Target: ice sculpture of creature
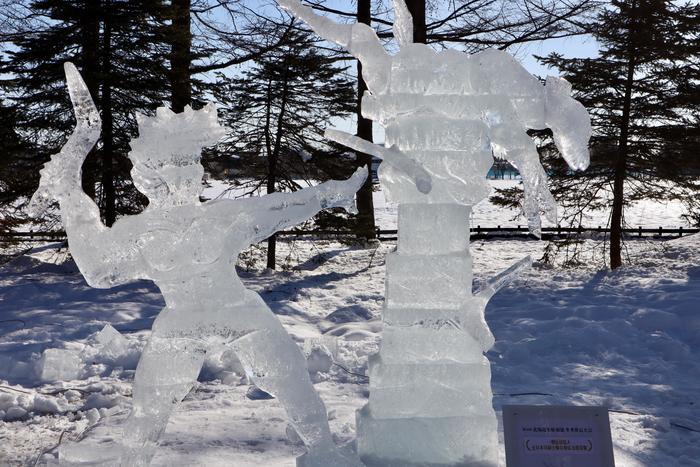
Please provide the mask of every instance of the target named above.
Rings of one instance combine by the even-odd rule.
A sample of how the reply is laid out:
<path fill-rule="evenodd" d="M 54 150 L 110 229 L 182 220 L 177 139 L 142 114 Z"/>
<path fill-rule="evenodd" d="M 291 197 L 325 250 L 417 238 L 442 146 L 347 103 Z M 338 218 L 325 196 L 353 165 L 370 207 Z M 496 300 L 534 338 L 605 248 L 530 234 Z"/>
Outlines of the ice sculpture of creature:
<path fill-rule="evenodd" d="M 195 382 L 207 352 L 214 345 L 228 345 L 235 350 L 253 383 L 275 396 L 287 412 L 290 421 L 309 450 L 303 458 L 306 465 L 358 466 L 362 464 L 337 451 L 328 427 L 326 409 L 310 381 L 303 355 L 258 293 L 246 289 L 234 270 L 237 253 L 277 231 L 304 221 L 322 209 L 337 206 L 354 207 L 354 193 L 362 185 L 367 173 L 359 170 L 346 182 L 333 181 L 292 193 L 280 193 L 238 200 L 220 200 L 201 203 L 199 199 L 203 169 L 199 161 L 202 146 L 214 144 L 225 132 L 217 123 L 216 109 L 210 104 L 198 112 L 188 108 L 180 115 L 160 107 L 155 118 L 139 118 L 139 138 L 131 142 L 134 184 L 149 197 L 149 206 L 139 215 L 121 218 L 109 229 L 101 223 L 98 208 L 81 189 L 81 164 L 99 137 L 100 119 L 86 87 L 74 66 L 66 64 L 67 81 L 78 125 L 66 145 L 42 170 L 40 187 L 31 202 L 36 215 L 53 200 L 57 200 L 74 259 L 91 287 L 106 288 L 140 279 L 152 279 L 162 292 L 166 306 L 154 322 L 152 335 L 139 361 L 133 387 L 133 407 L 118 445 L 90 447 L 86 442 L 62 446 L 60 453 L 61 464 L 147 466 L 171 414 Z"/>
<path fill-rule="evenodd" d="M 537 150 L 526 129 L 550 128 L 563 157 L 573 169 L 586 169 L 589 159 L 587 144 L 592 128 L 585 108 L 570 96 L 571 86 L 563 79 L 548 77 L 545 87 L 505 52 L 490 49 L 470 56 L 453 50 L 435 51 L 425 44 L 413 43 L 412 18 L 403 0 L 394 0 L 394 35 L 401 49 L 394 56 L 386 52 L 372 28 L 364 24 L 336 24 L 295 0 L 277 0 L 282 7 L 309 25 L 318 35 L 345 48 L 362 63 L 362 75 L 369 89 L 362 98 L 362 114 L 384 126 L 387 147 L 375 146 L 338 131 L 327 131 L 328 138 L 360 151 L 405 162 L 410 160 L 425 169 L 431 183 L 429 192 L 421 188 L 420 179 L 387 158 L 380 168 L 380 179 L 385 191 L 399 206 L 398 250 L 387 257 L 386 293 L 383 314 L 384 330 L 380 352 L 370 360 L 370 401 L 357 415 L 358 451 L 367 466 L 497 466 L 497 423 L 492 404 L 489 363 L 484 354 L 495 341 L 484 319 L 484 309 L 491 295 L 531 262 L 528 257 L 488 283 L 479 293 L 473 293 L 468 219 L 471 207 L 489 195 L 486 175 L 493 162 L 493 153 L 512 161 L 522 174 L 525 194 L 523 206 L 532 233 L 540 234 L 540 208 L 554 221 L 557 207 L 547 187 L 545 170 L 540 166 Z"/>

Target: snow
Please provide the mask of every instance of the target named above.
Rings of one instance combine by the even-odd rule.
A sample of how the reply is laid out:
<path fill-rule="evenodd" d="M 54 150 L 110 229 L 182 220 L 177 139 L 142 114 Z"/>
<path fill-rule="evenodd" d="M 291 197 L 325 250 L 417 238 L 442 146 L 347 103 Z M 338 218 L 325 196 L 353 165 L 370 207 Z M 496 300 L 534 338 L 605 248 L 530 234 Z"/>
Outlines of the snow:
<path fill-rule="evenodd" d="M 648 228 L 666 228 L 691 227 L 690 223 L 682 216 L 687 213 L 687 208 L 679 201 L 640 200 L 625 206 L 625 221 L 627 226 L 631 228 L 641 227 Z M 473 206 L 470 221 L 470 227 L 527 226 L 527 220 L 518 209 L 507 209 L 493 204 L 487 199 Z M 374 194 L 375 215 L 377 224 L 381 229 L 391 230 L 396 229 L 397 205 L 389 202 L 382 190 L 376 190 Z M 608 226 L 611 209 L 595 210 L 589 210 L 585 211 L 581 222 L 584 227 Z M 495 188 L 502 189 L 509 188 L 521 185 L 519 180 L 497 180 L 488 180 L 493 195 Z M 568 225 L 563 218 L 566 213 L 561 207 L 558 211 L 558 222 L 554 223 L 543 218 L 542 223 L 543 227 L 554 227 L 558 224 L 564 226 Z"/>
<path fill-rule="evenodd" d="M 697 396 L 700 392 L 700 316 L 697 311 L 700 300 L 700 237 L 691 236 L 666 242 L 628 242 L 634 264 L 613 272 L 582 266 L 575 269 L 537 265 L 493 297 L 486 310 L 486 318 L 497 340 L 494 349 L 487 355 L 492 365 L 495 410 L 504 404 L 599 404 L 609 407 L 617 466 L 700 466 L 699 434 L 680 427 L 699 430 Z M 60 348 L 79 349 L 96 346 L 96 337 L 107 323 L 119 331 L 137 353 L 144 346 L 153 319 L 164 303 L 154 286 L 145 282 L 103 290 L 91 289 L 63 253 L 49 245 L 0 267 L 0 308 L 2 312 L 0 347 L 0 408 L 6 420 L 0 424 L 0 464 L 33 463 L 42 451 L 74 438 L 97 421 L 97 431 L 111 413 L 123 418 L 129 410 L 134 365 L 103 361 L 77 380 L 42 383 L 34 366 L 45 349 Z M 367 357 L 378 350 L 381 326 L 377 319 L 383 303 L 384 257 L 395 245 L 386 242 L 371 250 L 327 241 L 280 242 L 280 257 L 290 255 L 290 269 L 284 272 L 240 271 L 246 286 L 260 293 L 307 355 L 323 344 L 336 361 L 327 372 L 317 365 L 314 382 L 329 411 L 331 428 L 338 443 L 351 441 L 355 435 L 354 411 L 367 402 Z M 154 465 L 291 466 L 304 449 L 288 438 L 286 418 L 276 399 L 254 401 L 246 397 L 249 386 L 235 361 L 214 356 L 202 372 L 198 384 L 173 415 L 154 459 Z M 471 244 L 477 286 L 527 253 L 540 258 L 545 242 L 496 239 Z M 348 310 L 347 323 L 337 314 L 332 322 L 327 316 L 340 308 Z M 262 268 L 265 250 L 252 250 Z M 512 396 L 525 393 L 548 394 Z"/>

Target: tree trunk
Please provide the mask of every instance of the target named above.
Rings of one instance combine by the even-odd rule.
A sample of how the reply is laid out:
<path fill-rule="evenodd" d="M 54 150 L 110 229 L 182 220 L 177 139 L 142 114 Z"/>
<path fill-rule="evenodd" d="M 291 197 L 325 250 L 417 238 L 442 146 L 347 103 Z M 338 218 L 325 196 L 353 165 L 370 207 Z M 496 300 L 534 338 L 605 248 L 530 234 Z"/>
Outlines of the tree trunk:
<path fill-rule="evenodd" d="M 114 181 L 113 158 L 114 144 L 113 140 L 114 136 L 113 125 L 111 61 L 111 34 L 110 1 L 106 0 L 104 7 L 104 13 L 102 63 L 102 90 L 101 99 L 102 121 L 102 181 L 104 221 L 107 226 L 111 226 L 116 219 L 116 205 Z"/>
<path fill-rule="evenodd" d="M 623 145 L 622 132 L 618 152 L 618 159 L 614 169 L 613 200 L 610 231 L 610 264 L 612 269 L 616 269 L 622 265 L 621 253 L 622 233 L 622 222 L 624 194 L 624 183 L 626 176 L 626 151 Z"/>
<path fill-rule="evenodd" d="M 371 173 L 372 167 L 372 156 L 367 154 L 357 152 L 357 166 L 367 168 L 369 174 L 364 184 L 357 193 L 358 223 L 358 235 L 368 239 L 372 239 L 376 237 L 376 231 L 373 201 L 373 185 Z M 372 121 L 362 116 L 362 97 L 367 88 L 366 84 L 362 76 L 362 65 L 358 59 L 357 64 L 358 90 L 357 105 L 357 136 L 371 142 L 373 141 L 372 126 Z M 357 11 L 357 19 L 358 23 L 371 24 L 371 0 L 358 0 Z"/>
<path fill-rule="evenodd" d="M 81 73 L 92 98 L 97 101 L 99 90 L 99 53 L 98 46 L 99 42 L 100 20 L 99 16 L 100 10 L 100 0 L 87 0 L 86 7 L 81 18 L 81 62 L 82 66 Z M 82 168 L 82 186 L 85 193 L 92 198 L 96 199 L 95 181 L 96 183 L 96 159 L 97 155 L 94 147 L 87 156 Z"/>
<path fill-rule="evenodd" d="M 413 41 L 416 43 L 427 43 L 426 11 L 426 4 L 425 0 L 406 0 L 407 7 L 413 18 Z"/>
<path fill-rule="evenodd" d="M 182 112 L 185 106 L 190 104 L 192 94 L 190 69 L 192 57 L 191 52 L 192 35 L 190 28 L 190 10 L 191 4 L 190 0 L 171 0 L 172 23 L 170 34 L 171 45 L 170 64 L 171 107 L 174 112 Z"/>
<path fill-rule="evenodd" d="M 285 66 L 283 77 L 283 87 L 275 135 L 275 143 L 273 149 L 268 154 L 268 167 L 267 190 L 268 195 L 276 191 L 277 163 L 281 148 L 282 136 L 282 126 L 285 115 L 288 96 L 287 68 Z M 276 263 L 276 233 L 268 238 L 267 263 L 266 267 L 269 269 L 275 269 Z M 271 91 L 271 86 L 268 90 L 268 101 L 267 122 L 268 128 L 267 133 L 269 136 L 270 114 L 272 104 Z M 270 146 L 268 137 L 268 151 Z M 269 82 L 269 86 L 273 85 Z"/>
<path fill-rule="evenodd" d="M 633 19 L 629 32 L 628 65 L 625 83 L 625 91 L 618 149 L 618 156 L 614 171 L 613 198 L 610 232 L 610 263 L 611 269 L 616 269 L 622 265 L 621 250 L 622 242 L 624 191 L 624 184 L 626 177 L 631 104 L 634 82 L 634 74 L 636 65 L 635 52 L 635 23 Z M 637 6 L 633 2 L 632 9 Z"/>

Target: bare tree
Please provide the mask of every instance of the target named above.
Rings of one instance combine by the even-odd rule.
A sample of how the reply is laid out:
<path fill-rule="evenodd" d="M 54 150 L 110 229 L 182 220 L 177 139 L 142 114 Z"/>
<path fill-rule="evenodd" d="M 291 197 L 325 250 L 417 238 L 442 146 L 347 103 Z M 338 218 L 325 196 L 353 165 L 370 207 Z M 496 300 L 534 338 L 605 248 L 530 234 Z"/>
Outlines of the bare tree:
<path fill-rule="evenodd" d="M 603 3 L 599 0 L 451 0 L 447 2 L 432 0 L 405 0 L 414 21 L 414 41 L 445 47 L 459 46 L 469 53 L 490 47 L 505 49 L 522 44 L 556 38 L 570 37 L 587 33 L 587 27 L 598 6 Z M 378 27 L 378 35 L 382 38 L 393 37 L 390 9 L 384 3 L 390 0 L 381 0 L 376 3 L 371 19 Z M 328 7 L 326 0 L 307 0 L 308 4 L 318 11 L 340 17 L 349 21 L 355 18 L 354 12 Z"/>
<path fill-rule="evenodd" d="M 237 66 L 255 59 L 281 46 L 288 41 L 288 32 L 292 27 L 279 15 L 264 15 L 257 11 L 253 2 L 244 0 L 172 0 L 170 4 L 170 24 L 167 35 L 170 46 L 169 58 L 170 66 L 171 108 L 178 113 L 193 101 L 193 96 L 205 92 L 208 88 L 207 83 L 201 79 L 203 75 Z"/>

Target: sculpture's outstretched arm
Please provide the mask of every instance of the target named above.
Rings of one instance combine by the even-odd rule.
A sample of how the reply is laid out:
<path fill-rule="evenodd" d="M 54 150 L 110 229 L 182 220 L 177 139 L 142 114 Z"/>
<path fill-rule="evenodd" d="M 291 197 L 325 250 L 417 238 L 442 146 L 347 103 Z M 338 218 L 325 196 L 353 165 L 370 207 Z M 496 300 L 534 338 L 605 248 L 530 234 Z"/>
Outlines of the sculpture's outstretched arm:
<path fill-rule="evenodd" d="M 426 194 L 430 192 L 432 188 L 432 183 L 430 174 L 426 171 L 420 163 L 407 156 L 397 148 L 393 146 L 389 148 L 377 145 L 358 137 L 345 132 L 331 129 L 327 129 L 325 133 L 326 138 L 360 152 L 378 157 L 388 164 L 402 171 L 413 180 L 418 190 L 422 193 Z"/>
<path fill-rule="evenodd" d="M 135 250 L 116 241 L 117 235 L 101 222 L 99 209 L 92 199 L 83 192 L 81 180 L 81 168 L 85 158 L 99 138 L 101 123 L 100 116 L 85 84 L 74 65 L 68 62 L 64 65 L 67 83 L 77 122 L 75 129 L 59 153 L 52 156 L 41 171 L 40 185 L 30 201 L 30 213 L 34 216 L 42 215 L 53 201 L 58 201 L 62 221 L 68 237 L 71 253 L 90 286 L 97 287 L 107 287 L 130 280 L 135 276 Z"/>
<path fill-rule="evenodd" d="M 389 57 L 374 30 L 369 26 L 362 23 L 344 24 L 337 23 L 325 17 L 315 14 L 311 8 L 303 5 L 297 0 L 277 0 L 280 6 L 294 16 L 300 19 L 310 27 L 321 37 L 337 44 L 344 48 L 355 57 L 360 60 L 365 68 L 372 69 L 384 65 L 389 66 Z"/>
<path fill-rule="evenodd" d="M 237 210 L 249 214 L 252 224 L 251 228 L 253 232 L 250 239 L 251 244 L 264 240 L 276 232 L 296 225 L 310 218 L 323 209 L 335 207 L 341 207 L 350 212 L 355 212 L 354 197 L 356 192 L 363 185 L 368 173 L 366 168 L 359 168 L 349 179 L 342 181 L 331 181 L 290 193 L 274 193 L 267 195 L 242 199 L 233 202 Z"/>

